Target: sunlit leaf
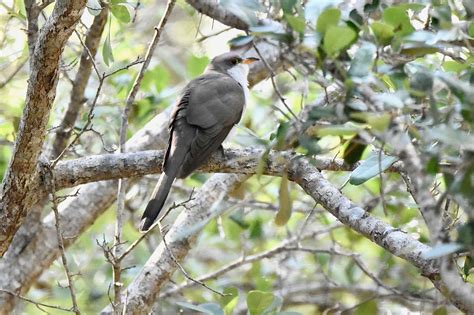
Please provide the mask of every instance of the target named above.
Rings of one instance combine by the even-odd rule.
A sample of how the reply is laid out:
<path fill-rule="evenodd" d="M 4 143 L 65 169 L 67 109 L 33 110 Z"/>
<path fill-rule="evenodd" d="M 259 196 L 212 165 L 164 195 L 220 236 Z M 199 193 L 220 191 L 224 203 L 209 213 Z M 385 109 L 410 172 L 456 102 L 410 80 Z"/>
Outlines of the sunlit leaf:
<path fill-rule="evenodd" d="M 250 315 L 261 315 L 272 303 L 274 299 L 274 295 L 272 293 L 255 290 L 253 290 L 248 293 L 247 298 L 247 305 Z"/>
<path fill-rule="evenodd" d="M 380 313 L 379 312 L 378 305 L 376 300 L 370 300 L 368 301 L 363 303 L 359 305 L 355 308 L 354 313 L 356 315 L 376 314 Z"/>
<path fill-rule="evenodd" d="M 468 32 L 469 36 L 474 37 L 474 22 L 471 22 L 468 27 Z"/>
<path fill-rule="evenodd" d="M 388 24 L 394 27 L 394 31 L 402 35 L 406 35 L 411 33 L 415 30 L 411 24 L 408 16 L 404 8 L 396 7 L 389 7 L 384 10 L 383 15 L 383 20 Z"/>
<path fill-rule="evenodd" d="M 301 17 L 288 14 L 285 14 L 284 18 L 286 20 L 293 30 L 299 33 L 304 33 L 306 25 L 305 22 L 304 18 Z"/>
<path fill-rule="evenodd" d="M 376 38 L 378 43 L 384 46 L 390 44 L 391 40 L 393 39 L 394 33 L 394 27 L 388 24 L 380 22 L 374 21 L 370 26 Z"/>
<path fill-rule="evenodd" d="M 442 306 L 433 311 L 432 315 L 447 315 L 449 314 L 445 306 Z"/>
<path fill-rule="evenodd" d="M 279 226 L 285 225 L 291 217 L 292 207 L 292 201 L 289 192 L 289 183 L 287 174 L 285 172 L 281 178 L 280 186 L 279 191 L 279 210 L 275 217 L 275 224 Z"/>
<path fill-rule="evenodd" d="M 229 287 L 224 289 L 223 293 L 226 295 L 220 298 L 220 304 L 223 308 L 225 313 L 225 315 L 229 315 L 233 314 L 233 310 L 237 304 L 238 300 L 238 289 L 235 287 Z"/>
<path fill-rule="evenodd" d="M 121 4 L 114 4 L 110 6 L 110 9 L 114 17 L 118 19 L 120 22 L 125 23 L 129 23 L 131 20 L 130 11 L 129 13 L 128 7 L 127 5 Z"/>
<path fill-rule="evenodd" d="M 353 185 L 359 185 L 376 176 L 390 167 L 398 159 L 393 156 L 388 156 L 382 153 L 379 158 L 379 152 L 372 152 L 367 159 L 362 162 L 351 174 L 349 182 Z"/>
<path fill-rule="evenodd" d="M 357 37 L 357 33 L 351 28 L 346 26 L 330 26 L 325 33 L 323 43 L 323 47 L 327 54 L 332 56 L 344 49 L 348 47 L 355 41 Z"/>
<path fill-rule="evenodd" d="M 318 18 L 317 24 L 316 27 L 317 31 L 323 34 L 325 34 L 328 28 L 332 26 L 336 26 L 339 22 L 341 14 L 340 10 L 335 8 L 330 8 L 321 13 L 321 14 Z"/>

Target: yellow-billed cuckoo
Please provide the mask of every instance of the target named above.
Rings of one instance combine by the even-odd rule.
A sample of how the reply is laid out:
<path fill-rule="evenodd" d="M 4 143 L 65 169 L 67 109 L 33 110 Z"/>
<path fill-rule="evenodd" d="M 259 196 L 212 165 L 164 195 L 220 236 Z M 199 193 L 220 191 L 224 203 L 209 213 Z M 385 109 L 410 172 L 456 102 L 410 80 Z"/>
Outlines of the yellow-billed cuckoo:
<path fill-rule="evenodd" d="M 259 59 L 256 58 L 243 58 L 235 52 L 229 52 L 218 56 L 213 59 L 203 74 L 189 82 L 182 92 L 173 110 L 169 124 L 170 136 L 163 164 L 163 171 L 142 217 L 140 231 L 147 231 L 159 215 L 167 197 L 172 184 L 175 178 L 185 178 L 202 164 L 213 152 L 217 151 L 233 127 L 241 118 L 248 92 L 247 76 L 249 71 L 249 64 Z"/>

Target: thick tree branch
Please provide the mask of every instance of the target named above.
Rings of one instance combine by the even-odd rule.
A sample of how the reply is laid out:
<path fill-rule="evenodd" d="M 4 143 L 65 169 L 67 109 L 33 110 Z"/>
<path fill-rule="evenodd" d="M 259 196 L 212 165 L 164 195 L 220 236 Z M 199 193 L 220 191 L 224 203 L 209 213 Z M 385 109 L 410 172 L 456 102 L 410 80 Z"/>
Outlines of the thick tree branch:
<path fill-rule="evenodd" d="M 73 128 L 83 104 L 85 100 L 84 93 L 92 71 L 93 60 L 91 60 L 91 56 L 93 57 L 96 55 L 100 42 L 101 37 L 107 21 L 108 11 L 108 7 L 104 6 L 99 14 L 94 19 L 87 33 L 85 40 L 85 47 L 82 52 L 78 71 L 72 85 L 71 96 L 69 103 L 59 128 L 57 129 L 55 138 L 52 147 L 52 158 L 56 158 L 65 148 L 72 132 Z"/>
<path fill-rule="evenodd" d="M 161 172 L 163 159 L 164 151 L 141 151 L 135 152 L 98 155 L 59 162 L 54 171 L 55 184 L 57 188 L 65 188 L 96 181 L 142 176 Z M 197 172 L 214 173 L 214 172 L 225 173 L 255 174 L 260 162 L 264 158 L 266 166 L 263 170 L 263 174 L 268 175 L 279 176 L 284 172 L 289 160 L 296 157 L 302 158 L 304 157 L 293 152 L 285 152 L 271 151 L 264 157 L 265 150 L 258 148 L 247 148 L 243 149 L 224 149 L 224 158 L 220 152 L 213 154 L 209 160 L 197 170 Z M 349 165 L 341 159 L 319 156 L 311 160 L 318 169 L 329 171 L 353 171 L 361 162 Z M 402 163 L 398 162 L 386 170 L 389 172 L 400 172 L 403 168 Z"/>
<path fill-rule="evenodd" d="M 38 175 L 36 168 L 44 141 L 51 107 L 55 97 L 55 92 L 58 79 L 60 59 L 65 44 L 82 14 L 86 1 L 82 0 L 74 1 L 57 1 L 51 16 L 42 29 L 39 35 L 38 40 L 31 62 L 31 69 L 29 78 L 25 105 L 12 157 L 1 188 L 0 213 L 0 257 L 4 254 L 10 244 L 15 233 L 26 215 L 28 209 L 32 207 L 37 197 L 30 192 L 30 186 Z"/>

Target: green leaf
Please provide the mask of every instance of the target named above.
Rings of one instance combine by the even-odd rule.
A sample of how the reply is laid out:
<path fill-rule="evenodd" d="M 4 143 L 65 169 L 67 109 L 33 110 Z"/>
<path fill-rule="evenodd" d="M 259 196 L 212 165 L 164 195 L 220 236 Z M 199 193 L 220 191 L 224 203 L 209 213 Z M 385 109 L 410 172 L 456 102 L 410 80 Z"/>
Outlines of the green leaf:
<path fill-rule="evenodd" d="M 466 278 L 467 277 L 470 275 L 470 271 L 473 267 L 474 269 L 474 260 L 473 256 L 466 256 L 463 268 L 463 272 Z"/>
<path fill-rule="evenodd" d="M 272 304 L 274 299 L 274 295 L 272 293 L 255 290 L 253 290 L 248 293 L 247 298 L 247 304 L 250 315 L 260 315 Z"/>
<path fill-rule="evenodd" d="M 392 118 L 391 114 L 387 112 L 383 113 L 363 112 L 355 112 L 350 114 L 350 117 L 359 121 L 361 121 L 365 122 L 369 125 L 375 130 L 378 131 L 383 132 L 387 129 L 390 124 L 392 120 Z"/>
<path fill-rule="evenodd" d="M 383 20 L 388 24 L 393 26 L 395 31 L 401 35 L 407 35 L 411 33 L 415 30 L 411 24 L 408 16 L 404 9 L 399 7 L 389 7 L 384 10 L 383 15 Z"/>
<path fill-rule="evenodd" d="M 319 137 L 330 136 L 349 136 L 357 134 L 362 128 L 354 124 L 347 123 L 343 125 L 341 125 L 323 126 L 319 127 L 315 130 L 316 135 L 321 136 Z"/>
<path fill-rule="evenodd" d="M 382 153 L 380 159 L 380 166 L 379 163 L 379 152 L 372 152 L 369 157 L 360 164 L 352 173 L 350 177 L 349 183 L 353 185 L 359 185 L 376 176 L 390 167 L 398 159 L 392 156 L 388 156 Z"/>
<path fill-rule="evenodd" d="M 291 216 L 292 210 L 292 201 L 289 192 L 288 184 L 289 184 L 287 173 L 285 173 L 281 178 L 280 186 L 279 191 L 279 210 L 275 217 L 275 224 L 279 226 L 283 226 L 287 223 Z"/>
<path fill-rule="evenodd" d="M 449 72 L 454 72 L 458 73 L 464 70 L 469 68 L 471 66 L 467 63 L 460 63 L 456 61 L 452 60 L 448 60 L 448 61 L 443 62 L 442 66 L 444 71 Z"/>
<path fill-rule="evenodd" d="M 301 17 L 288 14 L 285 14 L 284 17 L 293 30 L 299 33 L 304 33 L 306 25 L 305 19 Z"/>
<path fill-rule="evenodd" d="M 391 40 L 393 39 L 394 33 L 394 29 L 391 25 L 380 22 L 373 22 L 371 25 L 372 32 L 373 32 L 379 44 L 384 46 L 390 44 Z"/>
<path fill-rule="evenodd" d="M 249 238 L 252 239 L 260 239 L 263 235 L 262 220 L 259 218 L 257 218 L 251 222 L 249 229 Z"/>
<path fill-rule="evenodd" d="M 447 315 L 449 314 L 445 306 L 442 306 L 438 308 L 434 311 L 433 311 L 432 315 Z"/>
<path fill-rule="evenodd" d="M 372 43 L 366 41 L 359 49 L 352 60 L 348 73 L 352 77 L 364 77 L 368 76 L 371 71 L 373 64 L 375 58 L 376 48 Z"/>
<path fill-rule="evenodd" d="M 209 63 L 209 58 L 206 56 L 198 57 L 194 55 L 191 55 L 187 61 L 187 71 L 190 76 L 191 77 L 195 77 L 201 75 L 206 67 Z"/>
<path fill-rule="evenodd" d="M 357 34 L 352 28 L 345 26 L 330 26 L 325 33 L 323 43 L 323 47 L 326 53 L 331 56 L 336 55 L 340 51 L 350 46 L 357 38 Z"/>
<path fill-rule="evenodd" d="M 161 92 L 165 88 L 168 86 L 170 78 L 170 73 L 163 65 L 158 65 L 151 69 L 145 73 L 142 82 L 142 89 L 145 91 L 150 91 L 153 86 L 155 86 L 157 92 Z"/>
<path fill-rule="evenodd" d="M 474 220 L 472 220 L 462 225 L 457 229 L 458 231 L 458 237 L 457 242 L 467 247 L 474 248 Z M 468 192 L 472 194 L 472 189 L 469 189 L 472 187 L 468 187 L 469 191 Z M 474 173 L 473 175 L 472 173 L 465 177 L 471 176 L 472 174 L 474 178 Z"/>
<path fill-rule="evenodd" d="M 114 62 L 114 58 L 110 40 L 110 33 L 109 33 L 106 38 L 104 42 L 102 50 L 102 54 L 104 62 L 108 67 L 112 61 L 113 62 Z"/>
<path fill-rule="evenodd" d="M 321 14 L 318 18 L 316 27 L 317 31 L 323 34 L 325 34 L 328 28 L 332 26 L 336 26 L 339 22 L 341 14 L 340 10 L 335 8 L 329 8 L 321 13 Z"/>
<path fill-rule="evenodd" d="M 379 313 L 378 305 L 376 300 L 371 300 L 366 302 L 365 302 L 357 306 L 353 313 L 356 315 L 377 314 Z"/>
<path fill-rule="evenodd" d="M 448 255 L 454 253 L 463 248 L 463 245 L 455 243 L 446 243 L 444 244 L 436 245 L 429 250 L 425 252 L 422 253 L 421 256 L 424 259 L 433 259 Z"/>
<path fill-rule="evenodd" d="M 131 20 L 130 12 L 129 11 L 127 5 L 121 4 L 114 4 L 110 6 L 110 9 L 114 17 L 118 19 L 120 22 L 125 23 L 129 23 Z"/>
<path fill-rule="evenodd" d="M 471 22 L 468 27 L 468 34 L 470 37 L 474 37 L 474 22 Z"/>
<path fill-rule="evenodd" d="M 229 288 L 225 288 L 223 292 L 226 296 L 221 297 L 220 304 L 223 308 L 226 315 L 230 315 L 233 314 L 233 310 L 237 304 L 238 300 L 238 289 L 235 287 L 227 287 Z"/>
<path fill-rule="evenodd" d="M 297 2 L 296 0 L 280 0 L 280 6 L 282 9 L 284 13 L 288 13 L 291 14 Z"/>

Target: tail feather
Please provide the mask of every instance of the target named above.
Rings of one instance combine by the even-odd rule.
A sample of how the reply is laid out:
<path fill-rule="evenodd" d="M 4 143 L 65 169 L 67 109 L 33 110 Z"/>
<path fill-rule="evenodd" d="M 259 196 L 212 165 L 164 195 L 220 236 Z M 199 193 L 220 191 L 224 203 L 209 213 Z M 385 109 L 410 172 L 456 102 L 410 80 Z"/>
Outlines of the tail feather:
<path fill-rule="evenodd" d="M 147 231 L 158 217 L 161 211 L 169 193 L 171 187 L 174 180 L 174 176 L 170 176 L 163 172 L 157 184 L 153 193 L 153 198 L 149 201 L 145 210 L 142 216 L 140 226 L 140 231 L 143 232 Z"/>

